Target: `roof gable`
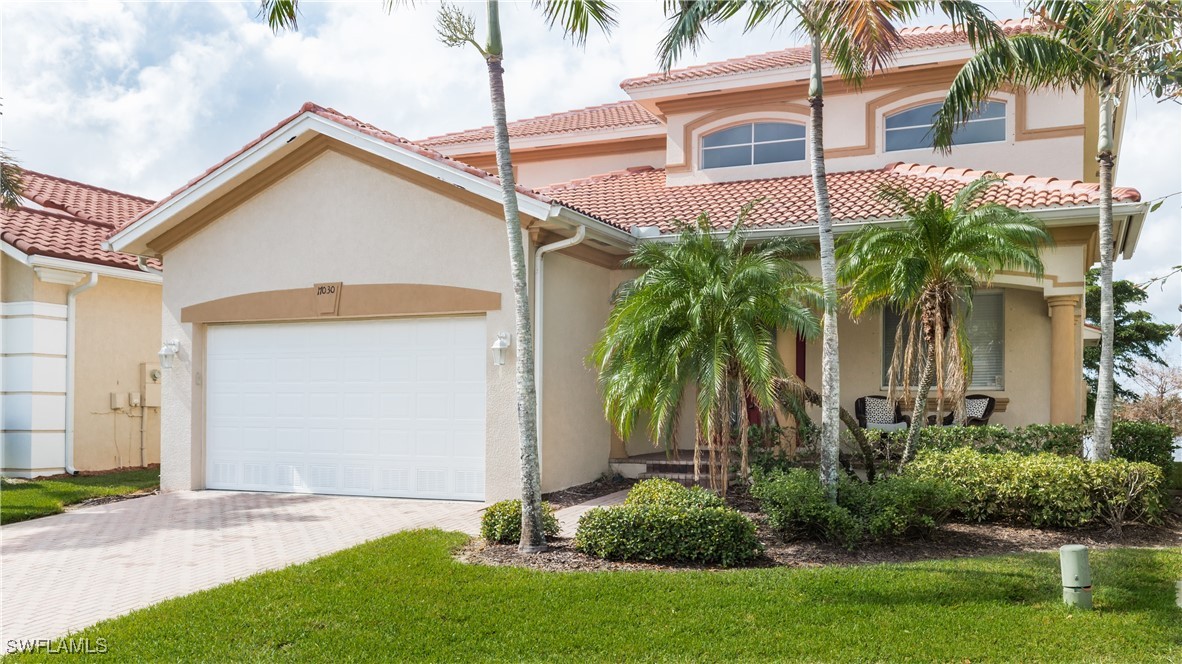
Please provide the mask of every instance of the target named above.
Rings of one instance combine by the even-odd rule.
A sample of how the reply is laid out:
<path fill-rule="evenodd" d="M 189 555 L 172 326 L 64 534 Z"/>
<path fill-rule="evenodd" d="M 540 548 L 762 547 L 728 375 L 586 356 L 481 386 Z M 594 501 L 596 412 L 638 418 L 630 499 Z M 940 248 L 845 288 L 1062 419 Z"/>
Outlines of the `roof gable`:
<path fill-rule="evenodd" d="M 501 181 L 492 174 L 450 158 L 432 149 L 420 145 L 335 110 L 307 102 L 296 114 L 290 116 L 158 203 L 123 225 L 110 236 L 109 243 L 120 250 L 153 256 L 158 252 L 149 246 L 150 242 L 178 226 L 252 177 L 279 163 L 316 137 L 324 136 L 456 186 L 486 199 L 501 201 Z M 551 199 L 533 190 L 518 185 L 518 203 L 524 215 L 544 218 L 550 215 Z"/>

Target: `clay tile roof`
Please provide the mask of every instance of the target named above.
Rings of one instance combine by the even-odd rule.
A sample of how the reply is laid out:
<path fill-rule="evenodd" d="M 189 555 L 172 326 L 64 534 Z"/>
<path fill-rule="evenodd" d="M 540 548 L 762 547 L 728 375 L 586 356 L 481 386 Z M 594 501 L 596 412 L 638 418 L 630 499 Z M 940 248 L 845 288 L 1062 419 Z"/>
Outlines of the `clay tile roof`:
<path fill-rule="evenodd" d="M 0 210 L 0 239 L 28 255 L 37 255 L 138 270 L 136 256 L 103 250 L 101 246 L 107 235 L 120 224 L 132 218 L 153 205 L 151 200 L 31 171 L 26 170 L 21 172 L 25 198 L 35 204 L 25 205 L 13 210 Z"/>
<path fill-rule="evenodd" d="M 701 79 L 766 71 L 804 65 L 810 61 L 810 50 L 807 45 L 672 70 L 667 73 L 659 72 L 625 80 L 620 85 L 625 90 L 637 89 L 671 82 Z M 966 43 L 966 37 L 962 31 L 954 31 L 951 25 L 900 28 L 901 44 L 898 51 L 914 51 Z M 1034 31 L 1035 23 L 1027 19 L 999 21 L 1000 25 L 1007 35 Z"/>
<path fill-rule="evenodd" d="M 632 100 L 612 103 L 546 115 L 510 122 L 508 126 L 510 138 L 538 136 L 630 127 L 650 126 L 657 127 L 662 125 L 657 118 Z M 418 144 L 426 146 L 445 146 L 493 140 L 493 131 L 491 125 L 481 128 L 445 134 L 420 140 Z"/>
<path fill-rule="evenodd" d="M 753 227 L 775 227 L 814 224 L 816 219 L 811 176 L 802 176 L 666 187 L 664 169 L 636 168 L 551 186 L 540 191 L 566 206 L 625 229 L 640 226 L 657 226 L 664 232 L 674 231 L 677 220 L 690 221 L 702 212 L 709 214 L 715 227 L 722 229 L 729 227 L 744 204 L 762 198 L 747 220 Z M 834 221 L 843 222 L 896 217 L 896 209 L 876 197 L 881 185 L 904 186 L 916 194 L 937 191 L 947 198 L 985 171 L 896 163 L 880 169 L 831 173 L 827 179 Z M 1019 183 L 1011 179 L 990 187 L 986 200 L 1018 208 L 1036 208 L 1093 204 L 1100 198 L 1091 185 L 1058 181 L 1044 184 L 1037 178 L 1024 178 Z M 1141 199 L 1136 189 L 1115 188 L 1114 201 L 1135 202 Z"/>
<path fill-rule="evenodd" d="M 330 108 L 323 107 L 311 102 L 306 102 L 299 111 L 283 120 L 238 150 L 136 216 L 123 222 L 118 228 L 126 226 L 153 211 L 210 175 L 226 164 L 265 140 L 304 113 L 312 113 L 340 125 L 439 162 L 450 167 L 499 185 L 499 178 L 483 170 L 451 158 L 439 152 L 386 131 Z M 534 190 L 518 185 L 517 191 L 526 196 L 548 203 L 552 200 Z"/>

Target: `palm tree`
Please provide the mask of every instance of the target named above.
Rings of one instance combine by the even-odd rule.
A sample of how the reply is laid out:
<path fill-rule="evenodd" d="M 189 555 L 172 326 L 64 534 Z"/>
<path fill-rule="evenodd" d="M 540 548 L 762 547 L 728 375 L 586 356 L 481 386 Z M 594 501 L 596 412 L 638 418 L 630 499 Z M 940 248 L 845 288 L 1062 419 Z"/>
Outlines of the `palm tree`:
<path fill-rule="evenodd" d="M 906 464 L 913 452 L 920 428 L 925 424 L 928 393 L 935 383 L 938 403 L 948 399 L 963 419 L 965 390 L 972 377 L 972 356 L 965 336 L 964 319 L 971 311 L 973 289 L 989 283 L 997 270 L 1016 269 L 1041 277 L 1044 269 L 1039 253 L 1051 240 L 1043 224 L 1030 216 L 998 204 L 980 203 L 980 199 L 999 179 L 985 176 L 968 184 L 957 193 L 949 206 L 937 191 L 918 199 L 902 187 L 887 187 L 880 191 L 880 199 L 896 204 L 904 216 L 901 224 L 893 226 L 866 226 L 842 240 L 838 247 L 840 280 L 849 287 L 846 297 L 855 318 L 871 308 L 893 307 L 904 315 L 897 329 L 890 367 L 889 398 L 894 401 L 896 383 L 902 383 L 904 397 L 910 393 L 915 363 L 921 362 L 910 430 L 901 461 Z"/>
<path fill-rule="evenodd" d="M 766 410 L 776 406 L 778 383 L 784 372 L 775 341 L 777 330 L 794 330 L 810 338 L 819 333 L 817 318 L 809 306 L 820 302 L 816 284 L 795 260 L 813 253 L 807 243 L 781 237 L 749 248 L 743 222 L 751 206 L 746 206 L 730 231 L 722 238 L 716 236 L 706 215 L 683 227 L 675 242 L 642 242 L 626 264 L 646 271 L 619 287 L 606 325 L 590 356 L 598 371 L 607 417 L 622 438 L 630 437 L 642 413 L 648 416 L 648 430 L 654 441 L 676 450 L 676 430 L 687 395 L 693 388 L 696 429 L 694 452 L 695 475 L 697 479 L 703 448 L 707 451 L 711 486 L 726 494 L 730 456 L 732 413 L 737 414 L 742 475 L 748 474 L 747 404 L 750 399 Z"/>
<path fill-rule="evenodd" d="M 438 30 L 441 40 L 449 46 L 474 45 L 485 61 L 488 71 L 498 169 L 509 248 L 511 273 L 515 297 L 515 330 L 517 338 L 516 370 L 518 423 L 521 454 L 522 510 L 522 534 L 518 549 L 524 553 L 537 553 L 547 550 L 542 519 L 540 469 L 538 449 L 534 349 L 523 238 L 510 150 L 503 80 L 504 55 L 497 0 L 486 0 L 488 35 L 484 47 L 476 41 L 474 21 L 457 7 L 444 4 L 438 16 Z M 539 8 L 551 27 L 558 25 L 578 44 L 584 43 L 593 23 L 607 33 L 616 23 L 613 5 L 603 0 L 535 0 L 534 5 Z M 262 12 L 273 30 L 298 29 L 298 0 L 261 0 Z M 396 0 L 384 0 L 388 12 L 400 3 Z"/>
<path fill-rule="evenodd" d="M 0 208 L 11 210 L 17 208 L 21 203 L 23 191 L 21 170 L 17 162 L 7 153 L 0 150 Z"/>
<path fill-rule="evenodd" d="M 901 39 L 892 21 L 915 16 L 921 9 L 937 6 L 959 27 L 963 27 L 971 44 L 994 42 L 1003 34 L 987 12 L 975 3 L 962 0 L 925 1 L 893 0 L 768 0 L 753 3 L 742 0 L 686 0 L 669 2 L 670 28 L 659 44 L 658 56 L 663 68 L 670 69 L 686 48 L 693 50 L 705 39 L 707 25 L 728 20 L 747 8 L 746 29 L 768 22 L 780 25 L 794 19 L 811 44 L 811 70 L 808 97 L 810 108 L 810 162 L 817 210 L 822 284 L 825 301 L 823 329 L 821 409 L 822 413 L 820 474 L 832 500 L 836 500 L 840 427 L 840 397 L 837 316 L 837 271 L 823 148 L 823 95 L 822 50 L 845 81 L 858 86 L 866 75 L 890 61 Z"/>
<path fill-rule="evenodd" d="M 1182 27 L 1182 5 L 1176 2 L 1154 2 L 1038 0 L 1027 5 L 1029 12 L 1039 20 L 1041 29 L 985 45 L 959 70 L 934 121 L 933 132 L 936 149 L 950 150 L 954 128 L 971 118 L 981 103 L 1002 86 L 1012 85 L 1025 88 L 1096 89 L 1099 98 L 1100 122 L 1097 155 L 1100 185 L 1099 241 L 1101 269 L 1101 350 L 1096 400 L 1094 440 L 1090 453 L 1094 459 L 1107 459 L 1111 453 L 1111 432 L 1114 402 L 1112 173 L 1116 156 L 1113 135 L 1114 107 L 1121 93 L 1130 88 L 1142 88 L 1159 97 L 1177 95 L 1181 79 L 1178 56 Z"/>

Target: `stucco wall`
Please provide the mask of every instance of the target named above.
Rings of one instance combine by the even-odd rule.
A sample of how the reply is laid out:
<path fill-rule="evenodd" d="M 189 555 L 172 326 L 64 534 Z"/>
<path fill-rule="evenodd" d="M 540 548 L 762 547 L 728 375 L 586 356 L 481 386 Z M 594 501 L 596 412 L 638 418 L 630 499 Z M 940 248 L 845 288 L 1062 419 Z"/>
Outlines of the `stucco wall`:
<path fill-rule="evenodd" d="M 173 368 L 165 371 L 162 434 L 162 487 L 167 490 L 201 488 L 204 474 L 201 452 L 202 392 L 200 381 L 204 327 L 180 322 L 182 307 L 229 296 L 254 292 L 309 287 L 318 282 L 344 282 L 346 290 L 350 284 L 417 283 L 473 288 L 502 293 L 502 310 L 487 313 L 489 344 L 498 332 L 513 332 L 513 299 L 502 219 L 336 152 L 326 152 L 166 252 L 167 277 L 164 291 L 163 338 L 179 338 L 183 350 Z M 519 494 L 514 372 L 515 343 L 504 366 L 493 366 L 490 351 L 487 382 L 486 498 L 494 500 Z"/>
<path fill-rule="evenodd" d="M 81 470 L 95 470 L 159 463 L 160 424 L 158 408 L 127 408 L 116 411 L 111 409 L 110 393 L 142 392 L 139 366 L 143 363 L 155 364 L 161 343 L 161 289 L 159 285 L 101 277 L 97 285 L 76 297 L 75 426 L 75 466 Z M 143 456 L 141 460 L 141 415 L 143 419 Z"/>
<path fill-rule="evenodd" d="M 606 471 L 610 448 L 611 430 L 604 416 L 595 371 L 587 364 L 586 359 L 606 319 L 610 307 L 609 270 L 560 254 L 550 254 L 545 260 L 544 274 L 545 282 L 543 368 L 543 491 L 551 491 L 591 481 Z"/>
<path fill-rule="evenodd" d="M 665 156 L 664 151 L 657 151 L 629 152 L 618 154 L 590 156 L 539 161 L 523 161 L 517 167 L 518 181 L 525 186 L 536 188 L 638 166 L 663 167 Z"/>
<path fill-rule="evenodd" d="M 875 169 L 896 161 L 963 167 L 1082 180 L 1088 167 L 1083 148 L 1084 98 L 1081 93 L 1048 91 L 1028 94 L 1020 104 L 1016 94 L 998 92 L 993 98 L 1006 103 L 1007 119 L 1005 141 L 956 146 L 948 155 L 924 149 L 885 152 L 883 142 L 884 116 L 919 104 L 942 101 L 948 85 L 928 83 L 917 85 L 882 87 L 857 92 L 829 91 L 825 99 L 825 144 L 829 172 Z M 742 105 L 727 106 L 725 99 L 712 108 L 670 113 L 667 118 L 668 137 L 665 164 L 690 166 L 689 170 L 673 166 L 668 175 L 669 185 L 807 175 L 808 161 L 701 170 L 697 169 L 697 149 L 702 135 L 738 122 L 768 120 L 794 122 L 808 127 L 808 108 L 802 87 L 798 96 L 771 89 L 761 101 L 746 99 Z M 869 125 L 867 121 L 867 106 L 872 107 Z M 1061 135 L 1071 127 L 1070 135 Z"/>

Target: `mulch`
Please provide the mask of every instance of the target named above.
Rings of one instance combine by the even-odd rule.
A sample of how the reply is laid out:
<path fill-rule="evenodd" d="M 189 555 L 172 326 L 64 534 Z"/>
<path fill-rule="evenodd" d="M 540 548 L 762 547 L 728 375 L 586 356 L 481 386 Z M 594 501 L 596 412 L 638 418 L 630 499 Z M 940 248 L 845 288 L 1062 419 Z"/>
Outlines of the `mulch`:
<path fill-rule="evenodd" d="M 82 508 L 124 501 L 147 496 L 156 495 L 160 493 L 159 489 L 146 489 L 132 493 L 118 495 L 100 496 L 87 499 L 80 502 L 70 504 L 65 506 L 65 511 L 67 512 Z"/>
<path fill-rule="evenodd" d="M 757 523 L 758 535 L 766 552 L 747 567 L 795 567 L 842 566 L 908 562 L 1056 550 L 1064 544 L 1082 544 L 1094 549 L 1125 547 L 1182 548 L 1182 520 L 1174 519 L 1159 527 L 1136 525 L 1125 526 L 1120 537 L 1106 527 L 1071 530 L 1040 529 L 1016 524 L 981 524 L 949 523 L 940 528 L 930 539 L 865 545 L 852 552 L 837 545 L 807 541 L 786 542 L 771 530 L 752 499 L 736 496 L 730 503 Z M 494 566 L 511 566 L 550 571 L 667 571 L 720 569 L 714 566 L 607 561 L 575 551 L 572 539 L 550 538 L 548 552 L 530 555 L 519 554 L 515 545 L 488 544 L 476 538 L 456 553 L 461 562 Z"/>

